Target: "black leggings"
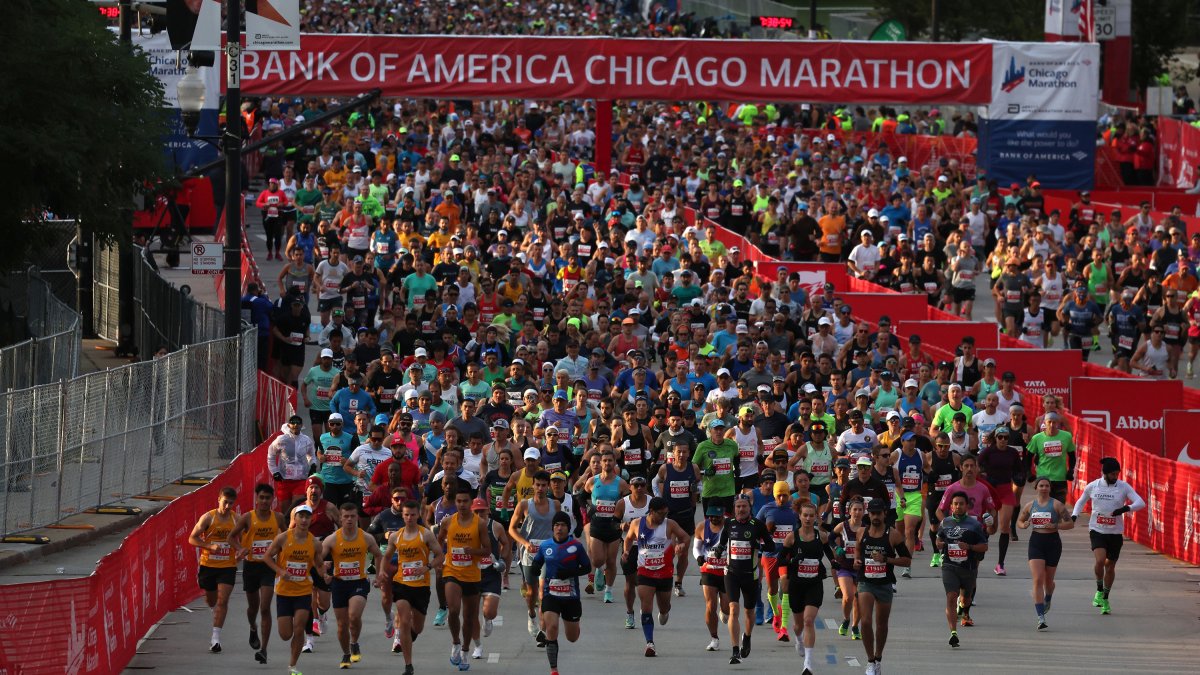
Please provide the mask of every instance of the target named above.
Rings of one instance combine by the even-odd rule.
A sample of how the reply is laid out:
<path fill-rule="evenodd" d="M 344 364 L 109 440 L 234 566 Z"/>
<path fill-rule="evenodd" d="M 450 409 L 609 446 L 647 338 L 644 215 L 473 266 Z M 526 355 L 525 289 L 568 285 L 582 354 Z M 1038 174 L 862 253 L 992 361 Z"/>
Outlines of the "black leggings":
<path fill-rule="evenodd" d="M 263 222 L 267 240 L 267 246 L 268 252 L 277 252 L 281 250 L 283 244 L 283 240 L 284 221 L 282 217 L 264 217 Z"/>

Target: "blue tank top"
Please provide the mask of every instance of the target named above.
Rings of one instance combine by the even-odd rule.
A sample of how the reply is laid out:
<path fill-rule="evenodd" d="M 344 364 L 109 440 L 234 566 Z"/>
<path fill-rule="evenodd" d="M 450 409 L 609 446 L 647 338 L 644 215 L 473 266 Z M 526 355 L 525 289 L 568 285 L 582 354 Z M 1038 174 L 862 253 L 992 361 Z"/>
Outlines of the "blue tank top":
<path fill-rule="evenodd" d="M 434 524 L 439 524 L 446 516 L 455 515 L 457 512 L 457 508 L 453 501 L 448 501 L 444 496 L 439 499 L 434 511 Z"/>
<path fill-rule="evenodd" d="M 920 451 L 915 452 L 910 458 L 901 450 L 897 460 L 897 468 L 901 481 L 901 485 L 905 492 L 910 492 L 919 491 L 923 480 L 923 461 Z"/>
<path fill-rule="evenodd" d="M 908 416 L 913 411 L 921 412 L 922 408 L 922 403 L 919 397 L 916 401 L 910 403 L 903 397 L 898 400 L 898 406 L 904 416 Z"/>
<path fill-rule="evenodd" d="M 769 521 L 775 525 L 771 535 L 776 547 L 776 552 L 763 552 L 762 556 L 766 558 L 776 558 L 788 534 L 794 531 L 798 523 L 798 518 L 791 505 L 782 507 L 772 504 L 764 508 L 759 514 L 764 525 Z"/>
<path fill-rule="evenodd" d="M 592 494 L 593 518 L 612 520 L 616 503 L 620 498 L 620 476 L 615 474 L 609 483 L 604 483 L 601 476 L 597 475 L 593 481 Z"/>
<path fill-rule="evenodd" d="M 305 264 L 313 264 L 313 254 L 316 240 L 315 235 L 298 232 L 295 234 L 297 246 L 303 251 Z"/>
<path fill-rule="evenodd" d="M 665 480 L 662 489 L 668 504 L 669 512 L 673 514 L 684 513 L 694 509 L 691 496 L 694 489 L 695 477 L 694 465 L 689 462 L 684 470 L 678 470 L 671 464 L 665 465 Z"/>
<path fill-rule="evenodd" d="M 681 384 L 678 382 L 677 378 L 672 378 L 669 383 L 671 389 L 679 395 L 681 400 L 690 397 L 690 392 L 691 384 L 688 380 Z"/>

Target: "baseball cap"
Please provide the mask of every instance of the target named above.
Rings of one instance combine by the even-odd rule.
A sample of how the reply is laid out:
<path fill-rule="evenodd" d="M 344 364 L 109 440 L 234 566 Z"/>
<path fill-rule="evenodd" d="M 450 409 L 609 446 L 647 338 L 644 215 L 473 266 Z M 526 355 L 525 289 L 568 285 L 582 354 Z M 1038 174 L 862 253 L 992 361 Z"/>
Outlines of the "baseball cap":
<path fill-rule="evenodd" d="M 870 397 L 870 391 L 866 388 L 861 388 L 856 391 L 855 396 L 856 398 L 861 396 Z"/>
<path fill-rule="evenodd" d="M 311 475 L 306 482 L 306 486 L 319 485 L 324 487 L 324 481 L 322 477 L 318 475 Z"/>
<path fill-rule="evenodd" d="M 896 410 L 892 410 L 887 413 L 885 420 L 890 421 L 894 419 L 898 420 L 902 418 L 901 417 L 900 413 Z"/>
<path fill-rule="evenodd" d="M 340 414 L 335 412 L 330 414 L 325 423 L 334 422 L 344 422 L 343 418 Z"/>
<path fill-rule="evenodd" d="M 719 428 L 724 428 L 728 425 L 719 417 L 712 420 L 709 424 L 710 429 L 721 427 Z"/>
<path fill-rule="evenodd" d="M 911 431 L 906 431 L 901 436 L 901 441 L 907 441 L 916 438 L 916 434 Z"/>
<path fill-rule="evenodd" d="M 838 458 L 834 464 L 835 468 L 850 468 L 851 464 L 848 458 L 842 457 Z"/>
<path fill-rule="evenodd" d="M 887 504 L 884 499 L 875 498 L 870 500 L 867 511 L 872 512 L 884 512 L 888 510 Z"/>
<path fill-rule="evenodd" d="M 555 471 L 557 472 L 552 473 L 550 477 L 550 481 L 559 480 L 566 481 L 567 477 L 566 474 L 560 471 Z"/>
<path fill-rule="evenodd" d="M 722 506 L 716 505 L 710 505 L 705 511 L 705 516 L 707 517 L 724 516 L 724 510 Z"/>
<path fill-rule="evenodd" d="M 428 353 L 426 349 L 422 347 L 418 347 L 414 352 L 414 357 L 428 357 Z"/>
<path fill-rule="evenodd" d="M 537 449 L 533 448 L 527 448 L 523 454 L 523 459 L 532 459 L 536 460 L 540 459 L 540 453 Z"/>
<path fill-rule="evenodd" d="M 293 514 L 307 513 L 311 515 L 313 512 L 310 506 L 306 504 L 301 504 L 293 509 Z"/>
<path fill-rule="evenodd" d="M 864 420 L 864 415 L 862 411 L 858 409 L 854 409 L 849 412 L 848 417 L 853 420 Z"/>
<path fill-rule="evenodd" d="M 568 400 L 567 392 L 563 389 L 559 389 L 555 391 L 554 398 L 557 399 Z"/>
<path fill-rule="evenodd" d="M 483 510 L 485 511 L 489 509 L 488 502 L 484 498 L 480 497 L 476 497 L 471 504 L 471 511 Z"/>
<path fill-rule="evenodd" d="M 904 383 L 904 388 L 916 388 L 920 385 L 917 380 L 913 378 L 908 378 Z"/>
<path fill-rule="evenodd" d="M 320 355 L 321 358 L 333 358 L 334 356 L 332 349 L 326 348 L 321 350 Z"/>
<path fill-rule="evenodd" d="M 865 466 L 869 467 L 874 465 L 870 458 L 866 456 L 862 456 L 856 461 L 855 466 Z"/>

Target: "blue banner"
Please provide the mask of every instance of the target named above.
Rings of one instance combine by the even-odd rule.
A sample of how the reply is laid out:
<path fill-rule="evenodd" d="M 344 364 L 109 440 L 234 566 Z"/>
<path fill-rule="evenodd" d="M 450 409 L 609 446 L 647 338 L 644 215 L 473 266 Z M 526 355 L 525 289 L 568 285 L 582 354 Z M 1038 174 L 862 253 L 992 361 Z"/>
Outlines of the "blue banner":
<path fill-rule="evenodd" d="M 171 128 L 163 143 L 168 169 L 174 169 L 174 174 L 182 174 L 197 166 L 213 161 L 218 157 L 217 148 L 212 143 L 189 137 L 178 109 L 169 110 Z M 219 136 L 218 117 L 218 110 L 211 108 L 201 110 L 197 135 L 212 138 Z"/>
<path fill-rule="evenodd" d="M 982 119 L 979 128 L 978 164 L 986 168 L 987 176 L 1007 185 L 1014 182 L 1024 185 L 1028 176 L 1035 175 L 1044 188 L 1083 190 L 1093 188 L 1096 139 L 1096 123 L 1091 121 L 1032 120 L 994 120 Z"/>

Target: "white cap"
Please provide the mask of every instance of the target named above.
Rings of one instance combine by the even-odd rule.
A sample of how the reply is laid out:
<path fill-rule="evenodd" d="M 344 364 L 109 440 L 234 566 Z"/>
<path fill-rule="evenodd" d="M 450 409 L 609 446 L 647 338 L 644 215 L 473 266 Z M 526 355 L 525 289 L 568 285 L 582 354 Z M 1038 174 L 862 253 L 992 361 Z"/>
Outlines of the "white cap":
<path fill-rule="evenodd" d="M 880 216 L 880 221 L 881 223 L 890 221 L 890 217 L 885 214 Z"/>
<path fill-rule="evenodd" d="M 719 368 L 716 374 L 718 377 L 723 375 L 730 376 L 731 376 L 731 372 L 726 368 Z"/>
<path fill-rule="evenodd" d="M 327 423 L 336 421 L 337 422 L 344 422 L 343 418 L 340 414 L 335 412 L 330 414 L 326 421 Z"/>
<path fill-rule="evenodd" d="M 908 387 L 916 388 L 920 386 L 917 380 L 913 378 L 908 378 L 904 383 L 904 388 L 910 388 Z"/>
<path fill-rule="evenodd" d="M 523 459 L 533 459 L 537 460 L 540 459 L 540 451 L 534 448 L 527 448 L 523 454 Z"/>
<path fill-rule="evenodd" d="M 836 136 L 831 133 L 827 135 L 826 140 L 830 142 L 836 141 Z"/>
<path fill-rule="evenodd" d="M 818 322 L 818 326 L 825 325 L 833 325 L 832 321 L 827 317 L 821 317 Z"/>
<path fill-rule="evenodd" d="M 748 333 L 748 327 L 744 324 L 739 323 L 735 329 L 735 333 Z"/>
<path fill-rule="evenodd" d="M 418 347 L 414 352 L 414 357 L 429 357 L 426 349 L 422 347 Z"/>
<path fill-rule="evenodd" d="M 326 348 L 321 350 L 320 355 L 321 358 L 334 358 L 334 354 L 331 348 Z"/>
<path fill-rule="evenodd" d="M 899 163 L 907 163 L 908 159 L 906 156 L 902 156 L 897 159 L 898 164 Z"/>
<path fill-rule="evenodd" d="M 897 419 L 898 420 L 902 418 L 899 412 L 895 410 L 892 410 L 887 413 L 885 420 L 889 421 L 893 419 Z"/>
<path fill-rule="evenodd" d="M 870 391 L 866 388 L 860 388 L 855 395 L 856 399 L 859 396 L 865 396 L 870 397 Z"/>
<path fill-rule="evenodd" d="M 878 217 L 880 214 L 878 210 L 874 208 L 871 208 L 868 212 L 868 217 Z"/>
<path fill-rule="evenodd" d="M 312 508 L 306 504 L 301 504 L 293 509 L 293 514 L 306 513 L 312 514 L 313 512 Z"/>
<path fill-rule="evenodd" d="M 938 182 L 948 182 L 948 177 L 944 175 L 940 176 L 939 175 Z"/>

